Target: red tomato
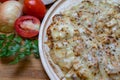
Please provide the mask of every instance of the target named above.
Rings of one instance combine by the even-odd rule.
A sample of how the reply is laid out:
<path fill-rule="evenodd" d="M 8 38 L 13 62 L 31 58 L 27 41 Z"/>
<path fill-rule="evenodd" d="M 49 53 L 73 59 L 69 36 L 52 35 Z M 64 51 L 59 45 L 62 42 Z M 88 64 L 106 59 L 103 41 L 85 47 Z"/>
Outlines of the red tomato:
<path fill-rule="evenodd" d="M 41 20 L 42 20 L 46 12 L 46 8 L 42 1 L 40 0 L 24 0 L 24 4 L 23 11 L 25 14 L 34 16 L 40 19 Z"/>
<path fill-rule="evenodd" d="M 0 0 L 0 2 L 4 2 L 9 0 Z"/>
<path fill-rule="evenodd" d="M 40 23 L 39 19 L 35 18 L 37 17 L 29 16 L 22 16 L 16 20 L 15 25 L 15 29 L 18 34 L 19 35 L 25 38 L 31 38 L 37 36 L 39 32 Z"/>
<path fill-rule="evenodd" d="M 0 0 L 0 2 L 4 2 L 9 0 Z M 19 0 L 15 0 L 17 1 Z"/>

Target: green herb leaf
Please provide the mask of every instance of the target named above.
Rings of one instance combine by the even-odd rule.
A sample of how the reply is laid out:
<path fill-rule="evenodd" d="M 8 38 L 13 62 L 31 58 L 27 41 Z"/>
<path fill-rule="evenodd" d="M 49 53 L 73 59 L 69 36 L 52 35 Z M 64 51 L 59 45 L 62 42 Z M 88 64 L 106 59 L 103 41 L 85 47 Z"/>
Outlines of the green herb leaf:
<path fill-rule="evenodd" d="M 15 42 L 20 44 L 22 40 L 22 38 L 18 36 L 14 38 L 14 40 Z"/>
<path fill-rule="evenodd" d="M 0 50 L 3 46 L 4 40 L 0 40 Z"/>
<path fill-rule="evenodd" d="M 32 46 L 32 52 L 36 58 L 39 58 L 40 57 L 39 54 L 38 41 L 39 40 L 34 40 Z"/>
<path fill-rule="evenodd" d="M 0 58 L 5 57 L 10 57 L 10 56 L 14 57 L 14 59 L 11 63 L 10 61 L 10 64 L 15 64 L 22 60 L 27 56 L 31 55 L 33 52 L 35 56 L 37 59 L 39 56 L 38 52 L 39 54 L 38 47 L 38 40 L 23 39 L 21 37 L 14 34 L 7 35 L 1 34 L 0 35 Z"/>
<path fill-rule="evenodd" d="M 24 53 L 19 53 L 16 57 L 12 62 L 9 63 L 12 64 L 16 64 L 20 61 L 25 58 L 25 57 Z"/>
<path fill-rule="evenodd" d="M 6 40 L 8 41 L 6 42 L 10 42 L 12 39 L 13 41 L 13 39 L 15 35 L 16 34 L 11 34 L 9 35 L 8 35 Z"/>
<path fill-rule="evenodd" d="M 5 46 L 1 48 L 0 53 L 0 57 L 6 57 L 7 51 L 7 47 Z"/>
<path fill-rule="evenodd" d="M 0 40 L 4 40 L 6 37 L 6 35 L 4 34 L 0 34 Z"/>
<path fill-rule="evenodd" d="M 13 45 L 8 47 L 7 57 L 8 56 L 12 56 L 16 54 L 18 51 L 19 53 L 20 47 L 20 45 L 19 44 L 15 44 Z"/>
<path fill-rule="evenodd" d="M 17 56 L 13 61 L 8 64 L 17 64 L 19 62 L 19 58 Z"/>

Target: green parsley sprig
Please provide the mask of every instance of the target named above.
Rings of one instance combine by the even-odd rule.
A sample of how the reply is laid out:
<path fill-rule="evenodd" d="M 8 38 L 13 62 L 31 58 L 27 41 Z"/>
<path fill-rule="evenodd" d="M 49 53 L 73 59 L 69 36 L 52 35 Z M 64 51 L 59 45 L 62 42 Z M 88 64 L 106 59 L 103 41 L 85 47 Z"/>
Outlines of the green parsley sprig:
<path fill-rule="evenodd" d="M 36 58 L 39 58 L 38 42 L 38 40 L 36 39 L 24 39 L 17 35 L 13 33 L 9 35 L 1 34 L 0 35 L 0 58 L 9 57 L 13 56 L 14 58 L 15 59 L 11 62 L 9 63 L 11 64 L 15 64 L 22 60 L 26 57 L 32 54 L 34 54 Z"/>

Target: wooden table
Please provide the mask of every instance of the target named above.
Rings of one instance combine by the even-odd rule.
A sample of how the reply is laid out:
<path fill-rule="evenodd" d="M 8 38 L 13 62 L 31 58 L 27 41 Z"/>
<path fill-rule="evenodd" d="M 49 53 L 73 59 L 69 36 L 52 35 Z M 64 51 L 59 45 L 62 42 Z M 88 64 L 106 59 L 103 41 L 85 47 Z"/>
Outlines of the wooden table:
<path fill-rule="evenodd" d="M 49 80 L 49 79 L 46 73 L 45 72 L 43 67 L 42 66 L 40 59 L 37 59 L 32 55 L 26 58 L 26 59 L 15 65 L 9 65 L 8 63 L 9 59 L 4 58 L 6 59 L 0 59 L 0 80 Z"/>

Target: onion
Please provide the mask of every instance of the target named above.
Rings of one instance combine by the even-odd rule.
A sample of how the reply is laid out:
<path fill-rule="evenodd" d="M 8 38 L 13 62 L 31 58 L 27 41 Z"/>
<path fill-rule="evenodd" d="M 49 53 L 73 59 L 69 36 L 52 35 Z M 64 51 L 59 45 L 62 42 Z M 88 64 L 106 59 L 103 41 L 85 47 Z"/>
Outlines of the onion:
<path fill-rule="evenodd" d="M 22 9 L 23 7 L 21 3 L 17 1 L 8 1 L 4 2 L 4 3 L 0 5 L 0 31 L 2 32 L 6 32 L 6 33 L 14 31 L 14 23 L 18 17 L 20 17 L 22 14 Z"/>

